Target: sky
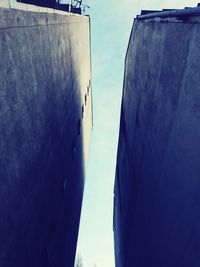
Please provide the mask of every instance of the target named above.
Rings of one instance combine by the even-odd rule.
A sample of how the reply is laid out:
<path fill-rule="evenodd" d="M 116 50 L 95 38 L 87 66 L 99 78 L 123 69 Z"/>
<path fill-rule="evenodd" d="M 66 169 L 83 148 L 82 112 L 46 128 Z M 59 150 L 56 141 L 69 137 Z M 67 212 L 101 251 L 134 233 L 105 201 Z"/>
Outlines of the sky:
<path fill-rule="evenodd" d="M 183 1 L 179 0 L 157 0 L 153 1 L 147 0 L 125 0 L 121 1 L 117 0 L 103 1 L 88 0 L 87 3 L 91 6 L 87 13 L 91 15 L 92 33 L 92 77 L 93 97 L 94 119 L 94 125 L 91 142 L 88 166 L 86 176 L 85 188 L 80 226 L 77 249 L 77 253 L 81 255 L 84 267 L 101 267 L 114 267 L 114 249 L 112 225 L 113 225 L 113 193 L 119 128 L 120 112 L 123 79 L 124 67 L 124 60 L 133 21 L 134 17 L 143 9 L 183 8 L 186 6 L 197 6 L 198 1 L 190 0 Z"/>

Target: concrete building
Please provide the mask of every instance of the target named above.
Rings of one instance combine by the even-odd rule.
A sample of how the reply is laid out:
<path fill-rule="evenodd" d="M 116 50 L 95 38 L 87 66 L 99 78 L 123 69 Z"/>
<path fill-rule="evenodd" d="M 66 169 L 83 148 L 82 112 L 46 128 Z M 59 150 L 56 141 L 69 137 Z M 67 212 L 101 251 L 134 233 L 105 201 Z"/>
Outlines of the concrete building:
<path fill-rule="evenodd" d="M 90 21 L 88 17 L 34 6 L 1 0 L 0 5 L 0 267 L 72 267 L 74 263 L 84 183 L 85 170 L 92 124 L 92 100 L 90 54 Z"/>
<path fill-rule="evenodd" d="M 134 21 L 125 62 L 125 69 L 119 140 L 116 172 L 114 208 L 114 224 L 116 267 L 196 267 L 200 265 L 200 114 L 200 7 L 180 10 L 144 11 Z"/>

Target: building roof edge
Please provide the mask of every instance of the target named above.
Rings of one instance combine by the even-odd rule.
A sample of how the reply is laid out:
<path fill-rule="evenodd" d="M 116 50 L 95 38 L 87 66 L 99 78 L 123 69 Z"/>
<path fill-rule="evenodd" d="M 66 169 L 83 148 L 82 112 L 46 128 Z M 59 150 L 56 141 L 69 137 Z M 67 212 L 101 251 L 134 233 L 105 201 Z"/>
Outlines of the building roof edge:
<path fill-rule="evenodd" d="M 162 18 L 171 17 L 187 17 L 196 16 L 200 16 L 200 6 L 192 8 L 179 9 L 167 11 L 157 11 L 159 12 L 152 11 L 152 13 L 150 13 L 142 15 L 138 15 L 136 18 L 136 20 L 142 20 L 154 18 L 158 17 Z"/>

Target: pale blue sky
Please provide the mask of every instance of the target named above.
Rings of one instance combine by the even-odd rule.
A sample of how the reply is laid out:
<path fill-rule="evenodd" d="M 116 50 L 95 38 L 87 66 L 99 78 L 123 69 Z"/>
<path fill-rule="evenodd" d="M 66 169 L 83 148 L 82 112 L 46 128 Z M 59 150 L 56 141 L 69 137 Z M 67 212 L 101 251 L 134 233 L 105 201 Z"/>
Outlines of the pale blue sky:
<path fill-rule="evenodd" d="M 118 136 L 120 110 L 124 67 L 124 60 L 129 37 L 134 17 L 139 14 L 141 9 L 181 8 L 187 6 L 196 6 L 199 1 L 189 0 L 185 1 L 177 0 L 157 0 L 153 1 L 143 0 L 125 0 L 121 1 L 117 0 L 103 1 L 87 0 L 91 8 L 89 12 L 91 16 L 92 28 L 92 50 L 93 88 L 94 126 L 91 143 L 88 167 L 87 171 L 79 237 L 77 250 L 82 256 L 84 267 L 94 267 L 95 262 L 98 267 L 114 267 L 114 251 L 112 225 L 113 221 L 113 189 L 114 183 Z"/>

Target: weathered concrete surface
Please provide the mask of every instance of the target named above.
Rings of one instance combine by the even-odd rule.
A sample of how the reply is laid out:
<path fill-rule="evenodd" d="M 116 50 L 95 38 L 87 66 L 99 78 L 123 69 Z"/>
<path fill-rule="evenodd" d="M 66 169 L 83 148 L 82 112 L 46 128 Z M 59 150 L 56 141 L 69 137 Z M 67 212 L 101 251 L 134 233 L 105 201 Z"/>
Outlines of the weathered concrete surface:
<path fill-rule="evenodd" d="M 92 125 L 91 111 L 90 42 L 89 17 L 79 16 L 69 16 L 21 11 L 1 8 L 0 13 L 0 267 L 43 267 L 47 266 L 72 267 L 74 261 L 84 182 L 85 157 L 88 146 L 88 141 Z"/>
<path fill-rule="evenodd" d="M 133 27 L 126 58 L 123 97 L 121 111 L 120 131 L 116 174 L 114 226 L 115 236 L 116 267 L 142 267 L 146 266 L 167 267 L 200 266 L 200 160 L 200 92 L 199 88 L 200 80 L 200 24 L 189 22 L 151 21 L 135 21 Z"/>

